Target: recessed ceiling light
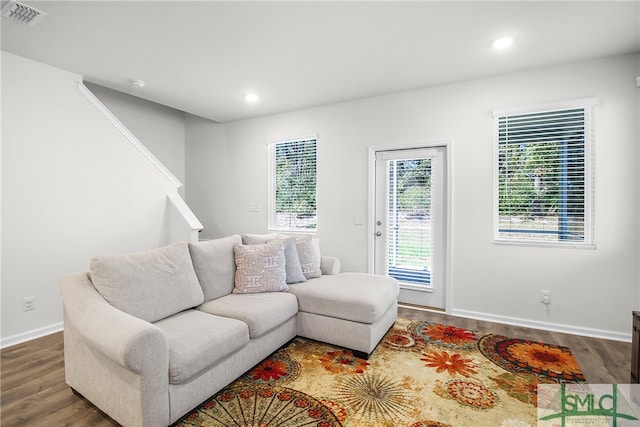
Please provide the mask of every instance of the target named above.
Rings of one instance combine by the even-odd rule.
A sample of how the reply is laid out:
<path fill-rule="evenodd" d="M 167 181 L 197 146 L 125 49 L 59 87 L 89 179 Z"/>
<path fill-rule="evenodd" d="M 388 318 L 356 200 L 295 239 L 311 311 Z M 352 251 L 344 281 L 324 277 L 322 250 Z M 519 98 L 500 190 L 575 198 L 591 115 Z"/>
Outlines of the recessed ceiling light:
<path fill-rule="evenodd" d="M 503 50 L 509 48 L 513 43 L 514 39 L 511 37 L 503 37 L 497 39 L 493 41 L 492 46 L 495 50 Z"/>
<path fill-rule="evenodd" d="M 251 103 L 252 104 L 257 102 L 259 98 L 257 94 L 253 93 L 248 93 L 244 95 L 244 98 L 247 103 Z"/>

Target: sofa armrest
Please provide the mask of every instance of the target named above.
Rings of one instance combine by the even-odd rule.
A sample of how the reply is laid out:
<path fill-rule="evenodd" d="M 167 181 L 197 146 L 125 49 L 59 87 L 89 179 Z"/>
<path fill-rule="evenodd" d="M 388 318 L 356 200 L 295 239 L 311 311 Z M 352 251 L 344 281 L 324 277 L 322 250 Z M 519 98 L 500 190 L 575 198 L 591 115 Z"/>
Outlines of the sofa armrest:
<path fill-rule="evenodd" d="M 327 256 L 321 256 L 321 271 L 323 275 L 334 275 L 340 273 L 340 261 L 337 257 Z"/>
<path fill-rule="evenodd" d="M 87 273 L 77 273 L 63 276 L 60 281 L 60 287 L 62 295 L 66 321 L 70 322 L 73 330 L 93 349 L 119 365 L 138 373 L 160 371 L 166 375 L 168 371 L 168 342 L 161 329 L 150 323 L 121 311 L 109 304 L 95 289 Z"/>
<path fill-rule="evenodd" d="M 97 292 L 87 273 L 77 273 L 61 277 L 60 286 L 63 299 L 65 378 L 68 385 L 85 397 L 120 424 L 154 427 L 170 425 L 169 392 L 168 376 L 169 368 L 169 357 L 168 342 L 164 333 L 157 326 L 123 312 L 112 306 Z"/>

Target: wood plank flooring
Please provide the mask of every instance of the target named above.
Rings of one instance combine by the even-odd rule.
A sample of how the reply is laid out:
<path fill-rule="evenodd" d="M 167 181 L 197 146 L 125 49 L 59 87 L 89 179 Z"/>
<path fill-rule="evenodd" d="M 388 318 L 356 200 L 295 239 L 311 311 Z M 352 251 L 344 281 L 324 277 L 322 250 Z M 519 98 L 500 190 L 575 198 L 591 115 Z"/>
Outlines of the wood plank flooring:
<path fill-rule="evenodd" d="M 89 402 L 71 391 L 64 381 L 63 337 L 61 332 L 1 350 L 1 366 L 0 423 L 2 427 L 33 426 L 37 427 L 64 426 L 75 427 L 94 426 L 101 427 L 118 425 Z M 569 347 L 579 363 L 589 383 L 628 383 L 630 372 L 631 344 L 512 326 L 450 316 L 440 313 L 402 308 L 398 309 L 400 317 L 454 325 L 469 329 L 544 342 Z"/>
<path fill-rule="evenodd" d="M 452 316 L 441 313 L 422 311 L 400 307 L 398 316 L 414 320 L 423 320 L 462 327 L 467 329 L 508 336 L 508 337 L 526 339 L 564 346 L 571 349 L 589 383 L 612 384 L 626 384 L 630 382 L 631 344 L 629 343 L 600 339 L 508 325 Z M 633 322 L 629 313 L 629 323 Z"/>

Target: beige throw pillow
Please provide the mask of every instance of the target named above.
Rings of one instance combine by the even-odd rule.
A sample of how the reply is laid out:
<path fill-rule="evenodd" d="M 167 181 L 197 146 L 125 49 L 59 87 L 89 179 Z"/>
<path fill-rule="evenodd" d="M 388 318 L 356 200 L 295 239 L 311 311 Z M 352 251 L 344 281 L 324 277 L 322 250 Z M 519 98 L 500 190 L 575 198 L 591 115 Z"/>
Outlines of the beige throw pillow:
<path fill-rule="evenodd" d="M 235 285 L 232 293 L 251 293 L 285 291 L 289 289 L 286 283 L 285 258 L 285 244 L 281 241 L 273 241 L 275 242 L 265 244 L 245 245 L 235 245 L 234 249 L 236 268 Z"/>

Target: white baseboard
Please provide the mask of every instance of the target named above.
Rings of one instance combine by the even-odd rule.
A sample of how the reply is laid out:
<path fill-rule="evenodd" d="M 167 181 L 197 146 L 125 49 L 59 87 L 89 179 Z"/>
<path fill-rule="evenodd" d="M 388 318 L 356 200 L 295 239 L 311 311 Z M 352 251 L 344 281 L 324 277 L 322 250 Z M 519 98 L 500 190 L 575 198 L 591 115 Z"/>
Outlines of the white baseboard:
<path fill-rule="evenodd" d="M 0 348 L 4 349 L 5 348 L 28 341 L 48 335 L 58 332 L 63 331 L 63 321 L 55 324 L 18 334 L 3 338 L 0 341 Z"/>
<path fill-rule="evenodd" d="M 631 333 L 627 333 L 615 331 L 604 330 L 547 322 L 504 316 L 458 309 L 452 309 L 449 314 L 456 316 L 511 325 L 563 333 L 626 342 L 631 342 Z"/>

